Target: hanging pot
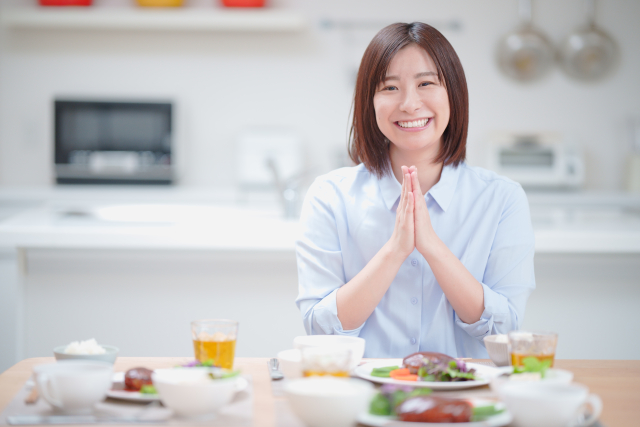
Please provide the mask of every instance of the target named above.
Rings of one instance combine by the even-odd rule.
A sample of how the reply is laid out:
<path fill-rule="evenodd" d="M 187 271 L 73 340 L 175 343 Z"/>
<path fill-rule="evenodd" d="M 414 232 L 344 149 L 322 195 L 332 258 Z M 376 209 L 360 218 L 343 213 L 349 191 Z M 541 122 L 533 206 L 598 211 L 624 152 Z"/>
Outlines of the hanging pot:
<path fill-rule="evenodd" d="M 521 25 L 517 30 L 507 34 L 500 41 L 498 45 L 497 58 L 500 69 L 508 76 L 516 80 L 525 82 L 537 80 L 547 74 L 553 64 L 554 54 L 552 46 L 546 36 L 532 25 L 532 9 L 531 0 L 519 0 L 519 13 L 521 20 Z"/>
<path fill-rule="evenodd" d="M 609 74 L 615 67 L 618 61 L 618 48 L 616 42 L 604 31 L 595 25 L 595 0 L 585 0 L 588 20 L 586 25 L 569 34 L 560 47 L 559 54 L 559 60 L 564 71 L 570 76 L 580 80 L 591 81 L 599 80 Z"/>

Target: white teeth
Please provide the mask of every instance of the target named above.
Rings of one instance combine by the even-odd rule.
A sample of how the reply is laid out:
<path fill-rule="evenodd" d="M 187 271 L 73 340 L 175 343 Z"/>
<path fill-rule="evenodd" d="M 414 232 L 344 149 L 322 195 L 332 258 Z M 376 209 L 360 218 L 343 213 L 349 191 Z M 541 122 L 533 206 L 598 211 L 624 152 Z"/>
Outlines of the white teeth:
<path fill-rule="evenodd" d="M 402 121 L 397 122 L 401 127 L 405 128 L 420 127 L 424 127 L 427 123 L 429 119 L 424 119 L 420 120 L 404 122 L 400 122 Z"/>

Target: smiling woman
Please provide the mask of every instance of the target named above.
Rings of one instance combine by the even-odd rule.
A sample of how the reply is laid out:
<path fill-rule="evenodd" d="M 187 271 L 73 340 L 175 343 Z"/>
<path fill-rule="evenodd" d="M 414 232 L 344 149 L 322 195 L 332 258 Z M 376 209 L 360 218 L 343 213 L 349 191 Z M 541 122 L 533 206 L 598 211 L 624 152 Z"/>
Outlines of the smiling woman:
<path fill-rule="evenodd" d="M 401 357 L 420 351 L 434 351 L 457 357 L 487 358 L 483 338 L 488 334 L 505 333 L 520 326 L 528 296 L 535 287 L 533 271 L 534 240 L 527 199 L 520 185 L 485 169 L 468 166 L 464 163 L 468 121 L 468 95 L 464 72 L 454 48 L 437 30 L 423 23 L 389 25 L 376 35 L 363 55 L 356 85 L 349 155 L 358 166 L 337 170 L 317 178 L 307 194 L 301 217 L 302 232 L 296 244 L 300 291 L 297 301 L 308 334 L 333 334 L 359 336 L 366 339 L 365 357 Z"/>

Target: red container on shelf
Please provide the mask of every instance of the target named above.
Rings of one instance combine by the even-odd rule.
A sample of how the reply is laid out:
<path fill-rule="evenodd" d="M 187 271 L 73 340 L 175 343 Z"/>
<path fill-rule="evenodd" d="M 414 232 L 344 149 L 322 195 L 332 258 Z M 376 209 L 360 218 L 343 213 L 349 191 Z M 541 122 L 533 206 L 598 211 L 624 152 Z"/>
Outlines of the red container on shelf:
<path fill-rule="evenodd" d="M 39 0 L 39 4 L 42 6 L 92 6 L 92 0 Z"/>
<path fill-rule="evenodd" d="M 265 7 L 265 0 L 221 0 L 222 4 L 226 7 Z"/>

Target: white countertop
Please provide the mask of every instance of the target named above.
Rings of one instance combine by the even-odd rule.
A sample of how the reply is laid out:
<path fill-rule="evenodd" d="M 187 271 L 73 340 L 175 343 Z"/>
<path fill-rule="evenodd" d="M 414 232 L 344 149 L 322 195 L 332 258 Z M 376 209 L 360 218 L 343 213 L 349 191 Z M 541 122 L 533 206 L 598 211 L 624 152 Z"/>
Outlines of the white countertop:
<path fill-rule="evenodd" d="M 283 219 L 280 207 L 271 195 L 240 196 L 234 191 L 188 190 L 176 188 L 106 188 L 82 187 L 24 190 L 0 190 L 0 206 L 23 206 L 18 213 L 13 212 L 0 223 L 0 248 L 76 248 L 165 250 L 170 249 L 272 251 L 293 251 L 298 228 L 297 221 Z M 569 194 L 529 194 L 536 240 L 536 253 L 640 253 L 640 196 L 624 194 L 573 193 Z"/>

